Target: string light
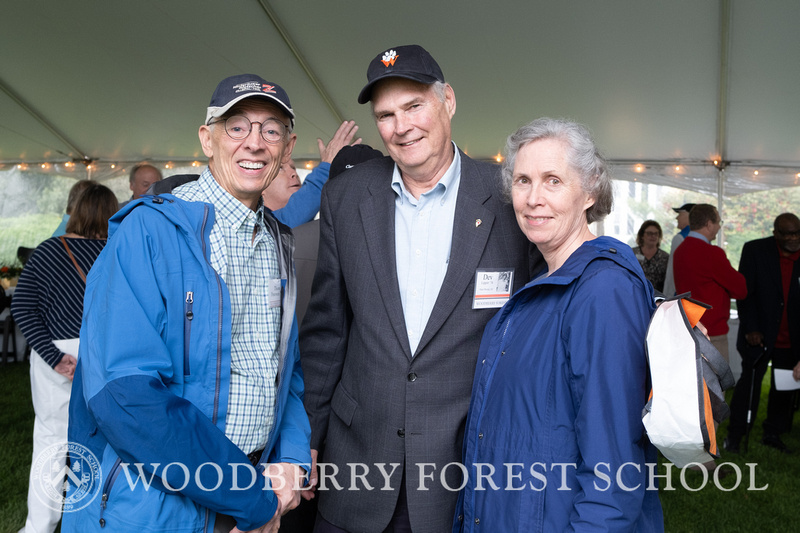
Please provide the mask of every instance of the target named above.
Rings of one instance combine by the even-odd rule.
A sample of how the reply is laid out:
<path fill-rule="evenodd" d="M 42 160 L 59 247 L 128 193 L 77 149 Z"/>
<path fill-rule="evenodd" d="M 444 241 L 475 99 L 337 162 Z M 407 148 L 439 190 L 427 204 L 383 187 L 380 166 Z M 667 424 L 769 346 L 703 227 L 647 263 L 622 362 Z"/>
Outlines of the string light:
<path fill-rule="evenodd" d="M 757 170 L 755 170 L 754 173 L 755 176 L 758 176 L 759 175 L 759 171 Z"/>
<path fill-rule="evenodd" d="M 193 161 L 191 165 L 193 167 L 197 167 L 199 166 L 199 162 L 197 161 Z"/>
<path fill-rule="evenodd" d="M 498 153 L 495 157 L 495 161 L 498 163 L 501 163 L 503 160 L 502 154 Z"/>
<path fill-rule="evenodd" d="M 313 162 L 309 161 L 308 161 L 305 166 L 305 168 L 310 170 L 311 169 L 313 168 Z"/>
<path fill-rule="evenodd" d="M 681 169 L 679 165 L 676 165 L 674 168 L 676 172 L 679 172 Z"/>
<path fill-rule="evenodd" d="M 644 166 L 640 164 L 636 164 L 634 168 L 635 172 L 640 173 L 642 173 L 644 170 Z"/>

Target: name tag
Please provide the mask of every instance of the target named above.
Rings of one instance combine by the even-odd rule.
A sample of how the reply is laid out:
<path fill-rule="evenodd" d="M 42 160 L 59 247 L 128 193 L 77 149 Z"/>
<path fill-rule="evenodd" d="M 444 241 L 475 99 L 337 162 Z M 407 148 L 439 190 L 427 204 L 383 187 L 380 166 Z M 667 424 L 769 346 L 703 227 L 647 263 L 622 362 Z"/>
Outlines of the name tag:
<path fill-rule="evenodd" d="M 507 302 L 511 295 L 511 289 L 513 285 L 514 268 L 501 270 L 485 269 L 476 269 L 475 290 L 472 309 L 477 309 L 500 308 Z"/>
<path fill-rule="evenodd" d="M 268 296 L 268 304 L 270 308 L 280 307 L 282 300 L 281 296 L 282 290 L 282 279 L 269 279 Z"/>

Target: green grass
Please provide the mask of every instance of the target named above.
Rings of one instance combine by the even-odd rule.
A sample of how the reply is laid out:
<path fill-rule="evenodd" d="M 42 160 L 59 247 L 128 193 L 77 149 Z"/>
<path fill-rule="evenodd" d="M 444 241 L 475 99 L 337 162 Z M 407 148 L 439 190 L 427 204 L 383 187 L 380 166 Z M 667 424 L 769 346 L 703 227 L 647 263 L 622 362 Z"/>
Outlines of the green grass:
<path fill-rule="evenodd" d="M 738 488 L 729 492 L 721 490 L 710 480 L 703 489 L 695 492 L 682 487 L 679 470 L 672 468 L 672 484 L 675 490 L 665 490 L 663 479 L 659 479 L 661 500 L 664 511 L 666 532 L 672 533 L 718 531 L 729 533 L 745 532 L 780 533 L 793 530 L 796 524 L 797 500 L 800 489 L 800 429 L 796 426 L 789 434 L 782 436 L 785 443 L 797 452 L 788 456 L 761 445 L 761 423 L 766 412 L 766 397 L 769 387 L 769 376 L 763 384 L 760 416 L 750 438 L 750 447 L 747 453 L 736 455 L 723 451 L 721 462 L 732 462 L 742 470 L 742 480 Z M 27 479 L 31 461 L 33 412 L 30 396 L 29 367 L 27 363 L 13 363 L 0 367 L 0 427 L 4 428 L 0 439 L 0 533 L 13 533 L 23 526 L 26 514 Z M 686 471 L 686 487 L 696 488 L 702 485 L 702 473 Z M 732 488 L 737 481 L 734 473 L 720 481 L 721 487 Z M 720 445 L 727 431 L 727 422 L 720 427 Z M 754 463 L 755 479 L 753 483 L 750 469 L 745 463 Z M 759 488 L 768 485 L 766 490 L 747 490 L 752 485 Z M 665 467 L 661 465 L 658 475 L 665 474 Z"/>
<path fill-rule="evenodd" d="M 791 432 L 780 437 L 794 453 L 789 455 L 761 445 L 762 432 L 761 423 L 766 415 L 767 397 L 770 382 L 768 373 L 764 380 L 758 418 L 749 438 L 749 451 L 734 455 L 722 449 L 719 464 L 728 462 L 737 465 L 742 473 L 742 482 L 733 490 L 727 492 L 715 486 L 712 480 L 700 491 L 695 492 L 682 488 L 678 472 L 673 469 L 673 484 L 675 491 L 661 490 L 660 495 L 665 518 L 665 531 L 672 533 L 706 531 L 778 533 L 796 530 L 797 500 L 800 490 L 800 429 L 796 424 Z M 702 486 L 702 474 L 698 472 L 686 472 L 686 486 L 696 488 Z M 730 489 L 736 485 L 736 474 L 731 474 L 720 481 L 719 486 Z M 718 441 L 721 447 L 728 425 L 726 421 L 720 428 Z M 761 488 L 766 486 L 766 490 L 751 490 L 751 487 Z M 729 401 L 733 391 L 728 391 L 726 396 Z M 659 473 L 664 474 L 663 466 Z"/>
<path fill-rule="evenodd" d="M 62 216 L 58 214 L 29 214 L 11 218 L 0 218 L 0 265 L 11 265 L 17 262 L 17 248 L 21 246 L 33 248 L 51 236 L 60 223 Z"/>
<path fill-rule="evenodd" d="M 0 367 L 0 425 L 3 429 L 0 435 L 0 532 L 9 533 L 18 531 L 24 524 L 27 512 L 26 500 L 27 496 L 28 478 L 32 456 L 32 432 L 34 416 L 31 397 L 29 366 L 27 362 L 6 364 Z"/>

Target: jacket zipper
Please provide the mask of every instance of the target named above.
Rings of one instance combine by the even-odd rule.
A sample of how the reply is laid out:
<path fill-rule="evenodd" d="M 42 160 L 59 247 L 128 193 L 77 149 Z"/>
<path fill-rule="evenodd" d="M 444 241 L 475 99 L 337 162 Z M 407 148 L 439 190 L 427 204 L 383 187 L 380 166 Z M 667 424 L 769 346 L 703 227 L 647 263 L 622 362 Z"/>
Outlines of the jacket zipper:
<path fill-rule="evenodd" d="M 219 274 L 214 270 L 207 253 L 208 252 L 205 239 L 205 229 L 208 219 L 209 208 L 207 204 L 204 207 L 204 213 L 201 228 L 201 234 L 204 238 L 201 238 L 202 250 L 204 257 L 214 273 L 218 289 L 218 315 L 217 338 L 217 350 L 216 373 L 214 403 L 212 413 L 212 423 L 216 424 L 218 416 L 219 406 L 219 398 L 221 379 L 221 356 L 222 348 L 221 348 L 223 324 L 223 299 L 222 288 Z"/>
<path fill-rule="evenodd" d="M 187 291 L 185 299 L 185 313 L 184 336 L 184 375 L 190 375 L 190 345 L 191 323 L 193 319 L 193 291 Z"/>
<path fill-rule="evenodd" d="M 110 491 L 121 469 L 121 458 L 118 457 L 115 462 L 103 486 L 100 507 L 100 512 L 99 523 L 102 529 L 107 524 L 103 517 L 107 504 Z"/>

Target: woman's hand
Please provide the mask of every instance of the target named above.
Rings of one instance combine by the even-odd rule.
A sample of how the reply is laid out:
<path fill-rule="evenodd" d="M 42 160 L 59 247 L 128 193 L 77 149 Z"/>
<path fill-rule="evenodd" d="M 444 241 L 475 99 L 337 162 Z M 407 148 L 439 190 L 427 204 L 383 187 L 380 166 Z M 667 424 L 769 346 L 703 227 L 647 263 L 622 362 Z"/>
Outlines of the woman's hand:
<path fill-rule="evenodd" d="M 68 354 L 64 354 L 61 360 L 54 368 L 55 371 L 71 380 L 73 379 L 76 366 L 78 360 L 72 355 Z"/>

